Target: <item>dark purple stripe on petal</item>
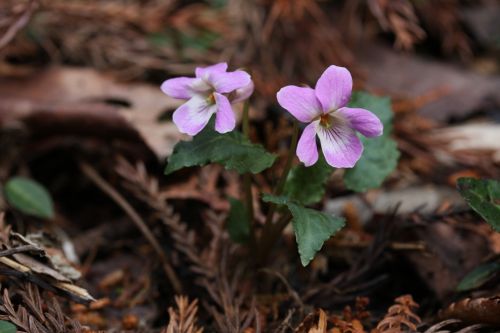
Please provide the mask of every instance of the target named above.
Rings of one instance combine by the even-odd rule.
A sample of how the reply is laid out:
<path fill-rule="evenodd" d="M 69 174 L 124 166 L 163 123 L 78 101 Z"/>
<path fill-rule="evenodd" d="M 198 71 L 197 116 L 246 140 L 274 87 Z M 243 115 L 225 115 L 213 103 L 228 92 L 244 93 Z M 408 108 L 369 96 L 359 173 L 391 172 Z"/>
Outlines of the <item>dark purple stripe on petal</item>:
<path fill-rule="evenodd" d="M 323 153 L 327 162 L 332 166 L 338 168 L 352 168 L 360 158 L 363 151 L 363 145 L 353 129 L 349 127 L 347 123 L 334 119 L 332 126 L 330 128 L 318 127 L 318 136 L 320 140 Z"/>

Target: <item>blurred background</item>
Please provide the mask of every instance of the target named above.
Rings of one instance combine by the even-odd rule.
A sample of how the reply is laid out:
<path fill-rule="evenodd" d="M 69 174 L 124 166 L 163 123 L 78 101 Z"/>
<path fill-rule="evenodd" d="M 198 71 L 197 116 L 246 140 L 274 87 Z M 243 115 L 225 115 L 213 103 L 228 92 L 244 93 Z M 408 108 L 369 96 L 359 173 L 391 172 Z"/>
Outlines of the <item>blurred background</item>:
<path fill-rule="evenodd" d="M 81 102 L 92 103 L 108 109 L 128 109 L 129 127 L 136 127 L 154 151 L 163 157 L 170 151 L 164 137 L 172 144 L 175 135 L 156 128 L 158 119 L 168 121 L 175 106 L 152 89 L 134 90 L 137 85 L 119 86 L 119 84 L 145 82 L 158 85 L 167 78 L 180 75 L 190 75 L 195 67 L 226 60 L 232 68 L 243 68 L 250 72 L 256 85 L 253 115 L 260 118 L 269 116 L 268 112 L 275 104 L 275 93 L 285 84 L 312 84 L 328 65 L 333 64 L 349 67 L 354 76 L 355 88 L 393 97 L 396 112 L 415 111 L 432 119 L 447 122 L 463 119 L 479 112 L 498 118 L 499 92 L 499 62 L 500 34 L 497 22 L 500 2 L 492 0 L 471 1 L 447 0 L 428 1 L 394 0 L 358 0 L 348 1 L 304 0 L 248 1 L 240 0 L 186 1 L 43 1 L 3 0 L 0 9 L 0 24 L 1 122 L 26 111 L 26 102 L 31 101 L 31 111 L 40 111 L 42 101 L 48 109 L 55 103 L 74 106 L 74 101 L 78 101 L 81 113 L 92 112 L 94 117 L 106 118 L 108 112 L 84 111 Z M 122 127 L 121 135 L 129 135 Z"/>
<path fill-rule="evenodd" d="M 291 129 L 276 102 L 275 93 L 286 84 L 314 84 L 321 73 L 331 64 L 347 67 L 353 73 L 355 89 L 390 97 L 394 113 L 394 133 L 401 155 L 397 169 L 381 189 L 354 195 L 337 182 L 334 174 L 323 209 L 346 216 L 348 228 L 330 247 L 344 250 L 324 252 L 307 273 L 296 266 L 292 235 L 275 264 L 280 267 L 280 278 L 261 283 L 259 293 L 270 297 L 258 300 L 262 327 L 277 327 L 287 319 L 288 327 L 296 327 L 310 310 L 299 307 L 295 320 L 288 319 L 287 309 L 299 301 L 291 291 L 294 287 L 313 308 L 341 309 L 361 295 L 371 295 L 379 319 L 394 297 L 412 291 L 430 318 L 456 298 L 454 288 L 464 275 L 490 255 L 500 254 L 500 237 L 465 207 L 455 188 L 456 179 L 463 176 L 500 179 L 500 0 L 10 0 L 0 0 L 0 184 L 14 175 L 28 176 L 44 184 L 53 197 L 57 216 L 49 223 L 17 214 L 0 197 L 0 211 L 6 211 L 5 221 L 23 235 L 42 230 L 56 236 L 55 246 L 82 273 L 81 285 L 102 302 L 89 309 L 71 302 L 60 305 L 71 319 L 95 329 L 117 328 L 142 331 L 167 324 L 166 308 L 175 304 L 171 287 L 164 282 L 165 258 L 159 268 L 156 254 L 138 233 L 126 204 L 133 206 L 169 255 L 175 269 L 188 285 L 188 297 L 202 299 L 201 322 L 220 331 L 242 331 L 254 325 L 255 303 L 248 299 L 248 284 L 226 286 L 222 281 L 234 279 L 236 269 L 205 273 L 229 259 L 206 244 L 224 244 L 223 219 L 229 208 L 225 197 L 241 195 L 238 176 L 217 166 L 183 171 L 171 177 L 162 176 L 165 160 L 182 137 L 170 119 L 179 102 L 162 94 L 158 86 L 169 77 L 193 75 L 195 67 L 226 61 L 231 69 L 242 68 L 251 73 L 256 89 L 251 101 L 252 138 L 278 154 L 284 154 Z M 400 251 L 389 242 L 410 242 L 414 249 L 426 248 L 434 254 Z M 273 175 L 256 177 L 255 192 L 269 190 Z M 276 280 L 290 276 L 291 286 L 277 284 Z M 38 286 L 47 285 L 46 278 L 30 278 Z M 223 300 L 239 298 L 246 300 L 230 306 Z M 387 229 L 369 227 L 392 220 Z M 11 294 L 20 286 L 6 280 Z M 2 222 L 3 240 L 12 238 Z M 367 247 L 370 241 L 381 246 L 377 252 Z M 11 298 L 23 307 L 30 301 Z M 69 292 L 78 302 L 83 294 Z M 293 295 L 279 299 L 277 291 Z M 408 232 L 408 223 L 420 229 Z M 404 229 L 403 235 L 387 231 Z"/>

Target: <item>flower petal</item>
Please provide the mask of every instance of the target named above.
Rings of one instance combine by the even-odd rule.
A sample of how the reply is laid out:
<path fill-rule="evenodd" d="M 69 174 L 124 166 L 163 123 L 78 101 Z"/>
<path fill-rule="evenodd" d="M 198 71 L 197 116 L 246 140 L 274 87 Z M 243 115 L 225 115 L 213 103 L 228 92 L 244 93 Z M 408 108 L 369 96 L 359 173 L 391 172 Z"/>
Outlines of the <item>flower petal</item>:
<path fill-rule="evenodd" d="M 195 69 L 195 73 L 197 78 L 203 78 L 207 76 L 212 73 L 222 72 L 226 72 L 228 67 L 228 66 L 226 62 L 222 62 L 217 64 L 206 67 L 198 67 Z"/>
<path fill-rule="evenodd" d="M 352 77 L 349 71 L 345 68 L 332 65 L 326 69 L 317 82 L 315 89 L 316 95 L 323 107 L 323 111 L 326 113 L 333 110 L 343 107 L 348 103 L 351 95 L 353 82 L 352 81 Z"/>
<path fill-rule="evenodd" d="M 199 133 L 208 123 L 212 115 L 217 109 L 215 105 L 209 105 L 205 96 L 196 94 L 190 99 L 176 110 L 173 115 L 173 121 L 181 132 L 193 136 Z"/>
<path fill-rule="evenodd" d="M 281 88 L 277 95 L 278 103 L 295 117 L 299 121 L 307 123 L 311 121 L 322 113 L 320 104 L 313 89 L 307 87 L 288 86 Z"/>
<path fill-rule="evenodd" d="M 214 72 L 210 74 L 207 80 L 211 83 L 217 93 L 229 93 L 237 89 L 247 86 L 251 82 L 251 78 L 249 74 L 244 71 L 235 71 L 233 72 Z"/>
<path fill-rule="evenodd" d="M 218 93 L 214 93 L 216 102 L 217 108 L 215 123 L 215 130 L 220 133 L 226 133 L 231 131 L 235 128 L 236 122 L 235 116 L 230 103 L 226 96 L 222 95 Z"/>
<path fill-rule="evenodd" d="M 195 93 L 202 94 L 209 94 L 213 89 L 209 83 L 205 80 L 201 78 L 195 78 L 193 82 L 192 82 L 190 86 L 191 90 Z"/>
<path fill-rule="evenodd" d="M 338 114 L 349 121 L 351 127 L 367 137 L 376 137 L 382 135 L 383 131 L 383 125 L 380 120 L 376 115 L 369 111 L 365 109 L 359 108 L 350 108 L 344 107 L 337 111 Z"/>
<path fill-rule="evenodd" d="M 317 121 L 306 126 L 298 142 L 296 153 L 300 161 L 303 162 L 306 167 L 308 167 L 316 163 L 318 159 L 318 151 L 316 141 L 316 129 L 318 125 Z"/>
<path fill-rule="evenodd" d="M 234 91 L 234 95 L 232 101 L 230 102 L 235 103 L 240 102 L 245 100 L 249 98 L 252 94 L 254 90 L 254 84 L 252 80 L 251 79 L 250 83 L 245 86 Z"/>
<path fill-rule="evenodd" d="M 330 128 L 326 128 L 319 126 L 317 132 L 321 143 L 321 147 L 327 163 L 336 168 L 352 168 L 360 158 L 363 151 L 363 146 L 360 140 L 357 136 L 354 130 L 349 127 L 347 123 L 343 123 L 337 119 L 334 119 L 335 121 Z"/>
<path fill-rule="evenodd" d="M 190 99 L 193 95 L 193 91 L 190 86 L 195 82 L 196 78 L 182 77 L 177 77 L 179 78 L 174 78 L 164 81 L 161 86 L 161 90 L 167 95 L 174 98 L 179 99 Z"/>

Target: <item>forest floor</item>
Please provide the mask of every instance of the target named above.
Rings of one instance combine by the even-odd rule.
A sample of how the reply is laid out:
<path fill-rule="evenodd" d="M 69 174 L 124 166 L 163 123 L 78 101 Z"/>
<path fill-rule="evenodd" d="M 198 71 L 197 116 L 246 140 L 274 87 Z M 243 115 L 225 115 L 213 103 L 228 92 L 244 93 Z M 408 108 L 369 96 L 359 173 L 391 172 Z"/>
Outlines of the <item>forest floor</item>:
<path fill-rule="evenodd" d="M 302 332 L 306 333 L 419 332 L 500 332 L 500 235 L 466 204 L 455 187 L 459 177 L 500 179 L 500 34 L 497 21 L 500 14 L 499 1 L 337 1 L 152 1 L 9 1 L 0 3 L 0 185 L 13 176 L 31 177 L 48 189 L 55 203 L 55 218 L 46 220 L 28 216 L 12 208 L 0 195 L 0 278 L 1 286 L 0 317 L 24 332 Z M 252 139 L 282 157 L 290 132 L 285 119 L 281 118 L 274 95 L 281 85 L 311 82 L 330 64 L 345 65 L 354 73 L 355 88 L 391 98 L 394 115 L 394 136 L 401 154 L 397 168 L 379 189 L 354 194 L 342 184 L 342 170 L 336 170 L 328 182 L 327 195 L 317 208 L 346 217 L 347 227 L 329 240 L 308 267 L 301 266 L 292 229 L 288 228 L 263 265 L 255 270 L 247 247 L 231 242 L 224 224 L 230 209 L 226 197 L 241 197 L 241 181 L 237 174 L 218 165 L 187 169 L 165 177 L 165 159 L 179 140 L 184 139 L 170 119 L 179 102 L 163 95 L 158 86 L 169 77 L 191 74 L 195 67 L 220 61 L 250 70 L 257 87 L 250 111 Z M 268 192 L 276 177 L 268 173 L 254 178 L 254 193 Z M 180 285 L 167 276 L 172 266 Z M 467 275 L 479 266 L 485 268 L 475 276 Z"/>

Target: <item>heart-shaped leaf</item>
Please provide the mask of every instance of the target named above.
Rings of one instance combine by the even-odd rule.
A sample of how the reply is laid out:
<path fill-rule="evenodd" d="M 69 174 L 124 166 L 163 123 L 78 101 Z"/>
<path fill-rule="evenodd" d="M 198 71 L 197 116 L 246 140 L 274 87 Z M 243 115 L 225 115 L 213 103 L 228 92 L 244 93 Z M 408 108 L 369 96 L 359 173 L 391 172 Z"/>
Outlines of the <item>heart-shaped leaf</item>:
<path fill-rule="evenodd" d="M 369 139 L 362 137 L 361 140 L 364 146 L 364 151 L 362 156 L 355 166 L 351 169 L 347 169 L 344 175 L 344 182 L 346 187 L 357 192 L 363 192 L 367 190 L 381 186 L 386 177 L 392 173 L 396 167 L 400 155 L 395 141 L 389 137 L 383 136 Z"/>
<path fill-rule="evenodd" d="M 258 173 L 270 167 L 274 163 L 276 156 L 268 152 L 260 145 L 252 143 L 239 132 L 235 131 L 224 134 L 219 133 L 207 126 L 202 132 L 194 137 L 192 141 L 184 141 L 180 142 L 175 146 L 172 154 L 169 158 L 165 173 L 167 175 L 184 167 L 197 166 L 201 166 L 210 163 L 219 163 L 223 165 L 228 169 L 235 170 L 241 174 L 249 172 L 252 173 Z"/>
<path fill-rule="evenodd" d="M 325 159 L 321 156 L 317 162 L 312 167 L 306 167 L 302 164 L 296 166 L 292 168 L 285 184 L 284 193 L 286 196 L 304 205 L 311 205 L 320 202 L 325 193 L 325 186 L 328 179 L 334 169 L 326 163 Z"/>
<path fill-rule="evenodd" d="M 400 155 L 395 141 L 389 137 L 392 130 L 392 120 L 393 116 L 392 112 L 390 99 L 386 97 L 379 97 L 362 92 L 355 92 L 352 96 L 349 106 L 367 109 L 377 115 L 384 125 L 384 132 L 381 137 L 373 138 L 369 138 L 361 137 L 364 147 L 363 155 L 354 167 L 346 170 L 344 177 L 344 181 L 347 188 L 358 192 L 362 192 L 372 188 L 376 188 L 380 186 L 388 175 L 392 173 L 396 167 Z"/>
<path fill-rule="evenodd" d="M 289 203 L 288 206 L 293 217 L 292 221 L 302 265 L 307 266 L 314 257 L 317 252 L 321 249 L 325 241 L 335 234 L 344 227 L 345 221 L 343 218 L 337 217 L 312 209 L 303 207 L 293 203 Z"/>
<path fill-rule="evenodd" d="M 325 241 L 338 232 L 346 224 L 343 218 L 333 216 L 313 209 L 307 208 L 289 200 L 283 196 L 275 196 L 267 194 L 263 196 L 263 201 L 270 202 L 280 205 L 286 205 L 292 215 L 292 224 L 293 226 L 301 262 L 303 266 L 307 266 L 314 257 L 317 252 L 321 249 Z"/>

